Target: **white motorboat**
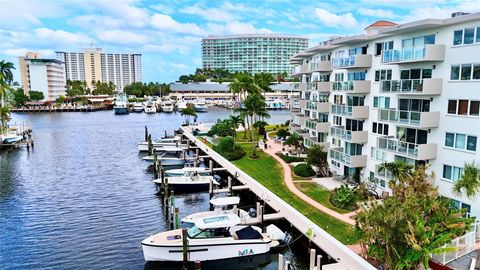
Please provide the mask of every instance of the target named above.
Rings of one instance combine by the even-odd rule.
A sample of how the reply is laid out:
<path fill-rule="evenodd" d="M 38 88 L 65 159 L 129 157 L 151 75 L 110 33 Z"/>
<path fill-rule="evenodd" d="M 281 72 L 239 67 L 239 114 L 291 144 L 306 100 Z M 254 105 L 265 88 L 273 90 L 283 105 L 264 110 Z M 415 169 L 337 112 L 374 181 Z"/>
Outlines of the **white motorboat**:
<path fill-rule="evenodd" d="M 178 169 L 174 169 L 166 170 L 165 172 L 165 176 L 171 176 L 169 177 L 177 176 L 181 176 L 185 174 L 183 173 L 190 172 L 196 172 L 203 176 L 206 176 L 210 174 L 210 172 L 208 168 L 204 167 L 183 167 L 185 168 Z"/>
<path fill-rule="evenodd" d="M 23 140 L 23 136 L 19 135 L 15 133 L 8 133 L 4 135 L 0 135 L 0 143 L 8 144 L 12 144 L 20 141 Z"/>
<path fill-rule="evenodd" d="M 162 166 L 179 166 L 185 164 L 186 160 L 184 157 L 187 153 L 184 154 L 184 149 L 176 147 L 166 147 L 162 149 L 162 153 L 159 155 L 157 155 L 157 160 L 159 160 Z M 155 158 L 154 154 L 149 156 L 143 157 L 143 160 L 150 163 L 154 163 Z"/>
<path fill-rule="evenodd" d="M 168 182 L 168 188 L 180 192 L 186 192 L 203 191 L 208 190 L 211 181 L 214 185 L 218 185 L 218 183 L 213 176 L 208 176 L 210 175 L 205 176 L 200 174 L 201 173 L 190 171 L 186 171 L 182 176 L 165 177 L 164 182 Z M 160 186 L 162 183 L 162 179 L 156 179 L 152 181 Z"/>
<path fill-rule="evenodd" d="M 181 143 L 181 137 L 179 136 L 175 136 L 173 137 L 166 137 L 158 139 L 154 141 L 152 141 L 152 145 L 155 151 L 156 149 L 160 150 L 165 147 L 170 146 L 175 146 L 182 147 L 185 145 Z M 140 142 L 137 144 L 138 150 L 141 152 L 150 150 L 148 148 L 148 142 L 144 141 L 145 142 Z"/>
<path fill-rule="evenodd" d="M 193 106 L 194 104 L 195 111 L 200 112 L 207 112 L 208 110 L 208 108 L 204 100 L 198 99 L 197 99 L 193 101 Z"/>
<path fill-rule="evenodd" d="M 133 111 L 136 112 L 143 112 L 144 110 L 144 106 L 141 102 L 137 102 L 134 104 Z"/>
<path fill-rule="evenodd" d="M 129 114 L 128 105 L 127 99 L 124 94 L 120 95 L 116 98 L 114 109 L 114 114 L 118 115 Z"/>
<path fill-rule="evenodd" d="M 221 215 L 195 220 L 195 225 L 188 229 L 187 235 L 188 255 L 188 261 L 200 261 L 224 259 L 238 257 L 244 257 L 267 253 L 271 247 L 277 246 L 279 242 L 271 238 L 268 233 L 263 233 L 259 227 L 253 226 L 239 226 L 240 220 L 237 215 Z M 182 230 L 178 229 L 159 233 L 148 237 L 141 242 L 145 261 L 183 261 L 183 245 Z"/>
<path fill-rule="evenodd" d="M 237 208 L 240 201 L 240 197 L 236 197 L 222 197 L 209 200 L 211 205 L 212 204 L 215 210 L 211 211 L 206 211 L 194 213 L 187 216 L 181 219 L 182 222 L 191 225 L 193 225 L 195 221 L 200 218 L 206 218 L 223 214 L 232 214 L 236 215 L 241 219 L 240 224 L 244 224 L 248 222 L 251 218 L 247 211 Z"/>
<path fill-rule="evenodd" d="M 177 110 L 180 111 L 183 109 L 187 108 L 188 107 L 186 102 L 181 101 L 177 101 L 176 104 Z"/>
<path fill-rule="evenodd" d="M 157 112 L 155 104 L 150 100 L 148 100 L 145 105 L 144 108 L 145 113 L 150 114 L 155 114 Z"/>
<path fill-rule="evenodd" d="M 173 102 L 171 100 L 167 99 L 161 102 L 161 108 L 162 112 L 166 112 L 168 113 L 173 112 L 174 108 Z"/>

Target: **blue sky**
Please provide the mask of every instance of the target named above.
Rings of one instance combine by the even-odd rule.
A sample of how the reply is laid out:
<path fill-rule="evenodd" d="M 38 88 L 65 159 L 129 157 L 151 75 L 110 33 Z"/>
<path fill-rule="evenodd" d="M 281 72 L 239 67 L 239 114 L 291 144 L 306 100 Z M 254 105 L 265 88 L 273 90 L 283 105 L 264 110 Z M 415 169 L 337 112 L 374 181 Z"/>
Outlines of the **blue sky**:
<path fill-rule="evenodd" d="M 201 67 L 201 38 L 205 36 L 253 33 L 284 33 L 301 35 L 310 38 L 310 47 L 330 36 L 361 33 L 366 26 L 375 21 L 382 19 L 402 23 L 427 18 L 445 18 L 455 11 L 473 12 L 480 11 L 480 0 L 458 1 L 405 0 L 311 1 L 265 0 L 251 1 L 151 1 L 129 0 L 52 0 L 46 1 L 0 0 L 0 59 L 5 59 L 18 65 L 18 56 L 23 55 L 28 51 L 39 51 L 47 57 L 53 57 L 56 50 L 78 51 L 88 46 L 100 47 L 107 52 L 129 52 L 142 53 L 143 81 L 173 82 L 182 74 L 193 73 L 196 67 Z M 19 82 L 19 74 L 15 71 L 15 77 Z"/>

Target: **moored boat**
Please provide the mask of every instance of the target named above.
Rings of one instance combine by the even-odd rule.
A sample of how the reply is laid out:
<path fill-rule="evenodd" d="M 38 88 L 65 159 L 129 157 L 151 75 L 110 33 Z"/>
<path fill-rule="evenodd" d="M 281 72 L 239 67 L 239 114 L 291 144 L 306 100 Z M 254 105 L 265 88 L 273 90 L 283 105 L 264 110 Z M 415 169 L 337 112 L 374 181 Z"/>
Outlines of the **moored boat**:
<path fill-rule="evenodd" d="M 114 110 L 114 114 L 118 115 L 127 114 L 129 113 L 128 109 L 127 100 L 125 96 L 123 95 L 119 95 L 116 100 L 115 103 Z"/>
<path fill-rule="evenodd" d="M 134 104 L 133 111 L 136 112 L 143 112 L 144 110 L 144 106 L 141 102 L 137 102 Z"/>
<path fill-rule="evenodd" d="M 205 102 L 206 101 L 204 101 L 200 99 L 197 99 L 193 101 L 193 106 L 194 104 L 195 111 L 200 112 L 207 112 L 208 110 L 208 108 Z"/>
<path fill-rule="evenodd" d="M 232 196 L 233 197 L 223 197 L 212 199 L 210 200 L 210 204 L 214 207 L 214 211 L 206 211 L 194 213 L 187 216 L 181 219 L 182 222 L 189 225 L 193 225 L 195 221 L 200 218 L 206 218 L 223 214 L 232 214 L 237 215 L 240 219 L 240 224 L 245 224 L 252 219 L 247 211 L 237 208 L 241 198 Z"/>
<path fill-rule="evenodd" d="M 162 112 L 166 112 L 168 113 L 173 112 L 174 108 L 173 103 L 171 100 L 167 99 L 161 102 L 161 108 Z"/>
<path fill-rule="evenodd" d="M 182 147 L 187 145 L 181 143 L 181 137 L 179 136 L 175 136 L 173 137 L 168 137 L 160 138 L 154 141 L 152 141 L 152 145 L 155 151 L 156 150 L 162 150 L 162 148 L 175 146 L 178 147 Z M 140 152 L 144 151 L 148 151 L 148 142 L 144 141 L 145 142 L 139 142 L 137 145 L 138 149 Z"/>
<path fill-rule="evenodd" d="M 148 100 L 145 105 L 144 108 L 145 113 L 150 114 L 155 114 L 157 112 L 156 107 L 152 100 Z"/>
<path fill-rule="evenodd" d="M 153 180 L 154 183 L 160 185 L 163 183 L 168 182 L 168 188 L 175 191 L 180 192 L 187 192 L 204 191 L 208 190 L 209 186 L 211 182 L 216 185 L 219 183 L 213 178 L 215 177 L 209 175 L 205 176 L 200 174 L 201 173 L 190 171 L 186 171 L 182 176 L 165 177 L 163 181 L 161 179 L 157 179 Z"/>

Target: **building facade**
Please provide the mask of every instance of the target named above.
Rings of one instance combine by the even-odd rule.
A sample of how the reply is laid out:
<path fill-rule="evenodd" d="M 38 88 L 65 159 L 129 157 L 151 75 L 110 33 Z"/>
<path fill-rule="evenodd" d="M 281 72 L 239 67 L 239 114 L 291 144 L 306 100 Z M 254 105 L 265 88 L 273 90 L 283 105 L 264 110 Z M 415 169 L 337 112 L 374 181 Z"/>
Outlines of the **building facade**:
<path fill-rule="evenodd" d="M 94 48 L 90 49 L 83 49 L 83 52 L 64 52 L 56 51 L 57 59 L 65 62 L 65 73 L 68 80 L 75 80 L 86 81 L 88 87 L 92 89 L 92 81 L 111 82 L 115 84 L 117 91 L 122 91 L 125 86 L 135 82 L 140 82 L 142 79 L 141 54 L 123 54 L 103 53 L 101 48 Z"/>
<path fill-rule="evenodd" d="M 25 94 L 28 95 L 30 91 L 38 91 L 43 92 L 45 100 L 54 100 L 61 96 L 65 96 L 66 85 L 65 70 L 64 62 L 54 59 L 43 59 L 39 53 L 29 52 L 25 57 L 19 57 L 19 63 L 22 86 Z"/>
<path fill-rule="evenodd" d="M 380 21 L 366 28 L 365 34 L 330 40 L 297 54 L 290 59 L 295 66 L 291 73 L 302 80 L 295 87 L 301 90 L 301 97 L 298 101 L 299 108 L 292 111 L 291 129 L 303 136 L 305 145 L 319 144 L 328 149 L 328 159 L 331 171 L 337 175 L 347 177 L 356 182 L 363 181 L 375 185 L 378 193 L 388 192 L 389 173 L 380 173 L 378 167 L 381 163 L 399 160 L 413 165 L 426 164 L 429 171 L 434 172 L 434 184 L 438 187 L 441 196 L 451 198 L 456 206 L 476 216 L 480 216 L 480 198 L 470 199 L 463 195 L 457 195 L 452 192 L 452 186 L 461 176 L 465 163 L 480 163 L 480 120 L 479 116 L 480 94 L 480 12 L 443 19 L 429 19 L 398 25 L 390 22 Z"/>
<path fill-rule="evenodd" d="M 290 57 L 308 47 L 308 39 L 302 37 L 289 35 L 267 34 L 252 34 L 250 35 L 218 36 L 207 37 L 202 39 L 202 52 L 203 68 L 208 69 L 222 69 L 231 72 L 247 72 L 251 74 L 266 72 L 274 74 L 278 74 L 288 72 L 292 67 L 289 61 Z"/>

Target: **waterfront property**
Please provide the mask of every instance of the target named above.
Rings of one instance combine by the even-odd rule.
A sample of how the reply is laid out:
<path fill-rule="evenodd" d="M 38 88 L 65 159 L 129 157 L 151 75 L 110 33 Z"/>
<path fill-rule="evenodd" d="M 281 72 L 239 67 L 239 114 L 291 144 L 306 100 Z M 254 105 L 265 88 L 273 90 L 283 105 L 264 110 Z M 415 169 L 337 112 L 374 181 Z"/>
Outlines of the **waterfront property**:
<path fill-rule="evenodd" d="M 86 48 L 81 52 L 74 52 L 56 51 L 57 59 L 65 63 L 65 74 L 67 80 L 77 81 L 85 81 L 90 89 L 92 89 L 92 82 L 98 81 L 106 83 L 111 82 L 116 86 L 116 91 L 123 91 L 124 87 L 134 82 L 142 82 L 142 75 L 141 54 L 117 53 L 104 53 L 101 48 Z"/>
<path fill-rule="evenodd" d="M 290 71 L 291 65 L 288 60 L 291 56 L 308 47 L 308 39 L 303 37 L 292 35 L 270 34 L 246 34 L 244 35 L 222 36 L 210 36 L 202 39 L 202 56 L 203 68 L 210 69 L 221 69 L 226 70 L 232 73 L 239 72 L 246 72 L 253 74 L 264 72 L 274 74 L 278 74 Z"/>
<path fill-rule="evenodd" d="M 388 181 L 392 178 L 389 172 L 380 172 L 379 167 L 383 162 L 400 161 L 415 165 L 425 165 L 435 173 L 434 183 L 439 189 L 440 195 L 451 199 L 456 207 L 465 209 L 469 215 L 480 216 L 479 198 L 470 198 L 452 193 L 452 186 L 461 176 L 465 163 L 478 162 L 480 158 L 478 139 L 480 135 L 479 113 L 480 65 L 480 13 L 466 14 L 461 13 L 445 19 L 428 19 L 398 25 L 391 22 L 379 21 L 366 28 L 366 33 L 329 40 L 295 55 L 290 60 L 295 66 L 291 74 L 302 81 L 295 86 L 301 91 L 299 107 L 292 110 L 291 130 L 304 136 L 304 146 L 318 144 L 328 148 L 330 169 L 339 177 L 346 177 L 356 182 L 365 181 L 374 184 L 379 194 L 390 192 Z"/>
<path fill-rule="evenodd" d="M 61 96 L 65 96 L 66 77 L 65 76 L 65 63 L 59 60 L 42 58 L 39 53 L 29 52 L 23 57 L 19 57 L 19 63 L 21 78 L 24 94 L 28 96 L 30 91 L 42 91 L 45 100 L 54 100 Z"/>

